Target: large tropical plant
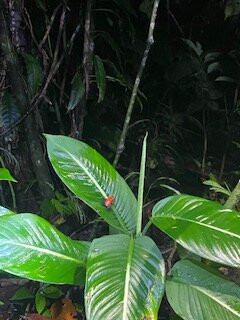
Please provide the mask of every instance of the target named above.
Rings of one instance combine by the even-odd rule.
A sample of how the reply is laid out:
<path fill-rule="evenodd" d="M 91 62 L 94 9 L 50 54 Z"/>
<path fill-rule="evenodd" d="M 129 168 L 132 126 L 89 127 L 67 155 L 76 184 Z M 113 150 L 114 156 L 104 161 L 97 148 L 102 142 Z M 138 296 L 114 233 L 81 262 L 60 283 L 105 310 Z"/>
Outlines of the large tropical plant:
<path fill-rule="evenodd" d="M 164 260 L 156 243 L 146 235 L 148 228 L 142 229 L 142 206 L 146 150 L 146 136 L 143 145 L 138 196 L 138 201 L 125 181 L 109 163 L 95 150 L 86 144 L 68 137 L 47 135 L 47 146 L 49 159 L 59 177 L 72 192 L 93 209 L 111 226 L 120 233 L 101 237 L 89 242 L 73 240 L 61 233 L 41 217 L 30 213 L 17 214 L 0 207 L 0 269 L 19 276 L 49 283 L 85 284 L 85 306 L 87 320 L 130 320 L 157 319 L 159 307 L 166 288 L 166 294 L 170 304 L 177 315 L 186 320 L 201 320 L 212 319 L 225 320 L 240 319 L 240 288 L 234 283 L 224 278 L 216 269 L 212 269 L 204 263 L 205 259 L 213 261 L 219 266 L 240 267 L 240 217 L 237 211 L 227 209 L 217 203 L 190 195 L 179 195 L 171 196 L 160 201 L 154 206 L 150 222 L 166 233 L 184 248 L 200 257 L 196 260 L 184 259 L 176 262 L 166 280 Z"/>

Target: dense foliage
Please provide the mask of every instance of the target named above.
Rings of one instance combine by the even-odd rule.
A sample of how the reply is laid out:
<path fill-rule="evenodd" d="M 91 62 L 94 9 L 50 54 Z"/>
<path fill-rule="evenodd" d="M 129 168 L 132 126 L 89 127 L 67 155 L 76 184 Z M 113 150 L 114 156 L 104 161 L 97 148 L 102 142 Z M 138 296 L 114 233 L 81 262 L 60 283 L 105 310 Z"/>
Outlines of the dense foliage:
<path fill-rule="evenodd" d="M 85 1 L 67 0 L 1 0 L 0 6 L 0 205 L 1 224 L 0 239 L 17 235 L 18 226 L 22 228 L 21 240 L 32 237 L 30 246 L 52 245 L 51 253 L 61 248 L 62 261 L 69 272 L 64 282 L 65 273 L 51 274 L 52 263 L 45 263 L 49 252 L 30 264 L 21 263 L 23 270 L 18 272 L 18 258 L 29 252 L 7 247 L 7 257 L 15 257 L 5 268 L 6 256 L 0 256 L 0 269 L 32 279 L 52 283 L 83 284 L 85 280 L 85 268 L 88 264 L 87 276 L 96 276 L 91 267 L 96 246 L 105 246 L 105 238 L 91 241 L 108 233 L 108 223 L 111 233 L 120 232 L 121 251 L 138 238 L 125 238 L 128 233 L 135 234 L 142 222 L 149 237 L 142 245 L 154 241 L 153 250 L 162 252 L 168 271 L 179 258 L 188 258 L 192 261 L 177 261 L 171 272 L 171 278 L 166 280 L 167 303 L 165 297 L 158 317 L 177 319 L 172 309 L 184 319 L 213 319 L 212 309 L 200 318 L 193 312 L 202 312 L 201 304 L 191 309 L 192 301 L 182 306 L 178 300 L 181 295 L 204 301 L 204 305 L 213 304 L 212 295 L 219 281 L 219 272 L 214 279 L 213 273 L 219 270 L 227 276 L 217 290 L 220 294 L 219 301 L 226 302 L 228 294 L 237 297 L 227 311 L 234 309 L 233 313 L 225 314 L 217 303 L 213 308 L 218 319 L 239 319 L 239 289 L 229 279 L 239 283 L 239 250 L 239 217 L 234 209 L 238 209 L 238 189 L 231 193 L 240 177 L 239 162 L 240 135 L 239 102 L 239 38 L 240 6 L 238 0 L 216 1 L 170 0 L 89 0 Z M 147 130 L 148 144 L 143 201 L 136 199 L 139 182 L 142 189 L 144 178 L 139 179 L 141 144 Z M 51 298 L 45 293 L 45 285 L 33 282 L 30 296 L 34 292 L 36 309 L 40 313 L 50 305 Z M 129 115 L 129 104 L 146 48 L 150 49 L 133 104 L 133 112 Z M 148 34 L 153 7 L 159 3 L 152 39 Z M 94 186 L 84 168 L 89 164 L 90 175 L 98 182 L 103 179 L 103 185 Z M 31 236 L 36 230 L 46 235 L 43 242 Z M 102 204 L 110 195 L 115 195 L 110 209 Z M 96 305 L 93 301 L 93 309 L 86 308 L 87 317 L 93 319 Z M 69 244 L 77 240 L 73 252 L 68 253 Z M 13 212 L 34 212 L 38 215 L 23 214 L 14 216 Z M 91 292 L 92 283 L 86 283 L 86 290 Z M 12 227 L 11 234 L 6 235 L 10 222 Z M 116 252 L 120 243 L 112 241 Z M 42 133 L 48 133 L 48 146 Z M 179 193 L 195 195 L 201 198 L 185 196 Z M 160 298 L 152 310 L 158 310 Z M 139 212 L 143 213 L 140 220 L 136 220 Z M 113 249 L 106 245 L 106 254 Z M 71 140 L 67 136 L 87 143 Z M 78 281 L 73 276 L 79 272 Z M 71 235 L 72 240 L 61 234 Z M 215 270 L 207 270 L 206 264 Z M 6 298 L 0 294 L 0 302 Z M 128 114 L 130 123 L 125 122 Z M 158 227 L 164 234 L 159 235 Z M 52 228 L 52 224 L 61 231 Z M 37 269 L 32 273 L 33 265 Z M 151 316 L 144 313 L 146 319 Z"/>
<path fill-rule="evenodd" d="M 1 217 L 0 248 L 0 264 L 2 270 L 31 279 L 51 283 L 81 284 L 85 279 L 85 308 L 87 320 L 115 319 L 134 320 L 146 318 L 157 320 L 159 307 L 164 293 L 165 283 L 165 265 L 162 255 L 155 242 L 142 231 L 142 210 L 136 210 L 142 207 L 143 184 L 139 183 L 138 204 L 127 184 L 101 155 L 84 143 L 64 136 L 47 136 L 49 158 L 56 172 L 64 182 L 78 197 L 89 205 L 120 234 L 108 235 L 95 239 L 90 243 L 72 240 L 59 232 L 45 220 L 33 214 L 14 214 L 3 210 Z M 169 235 L 184 248 L 197 255 L 227 266 L 240 267 L 239 238 L 239 216 L 237 212 L 205 199 L 186 195 L 175 195 L 159 201 L 153 209 L 151 222 Z M 173 268 L 166 284 L 167 297 L 174 311 L 184 319 L 205 319 L 215 316 L 219 319 L 240 319 L 240 288 L 234 283 L 222 278 L 217 272 L 206 267 L 195 258 L 191 261 L 187 259 L 180 260 Z M 146 153 L 146 137 L 143 146 L 140 182 L 144 179 L 144 172 Z M 111 195 L 115 201 L 108 206 L 102 202 L 102 198 L 106 200 Z"/>

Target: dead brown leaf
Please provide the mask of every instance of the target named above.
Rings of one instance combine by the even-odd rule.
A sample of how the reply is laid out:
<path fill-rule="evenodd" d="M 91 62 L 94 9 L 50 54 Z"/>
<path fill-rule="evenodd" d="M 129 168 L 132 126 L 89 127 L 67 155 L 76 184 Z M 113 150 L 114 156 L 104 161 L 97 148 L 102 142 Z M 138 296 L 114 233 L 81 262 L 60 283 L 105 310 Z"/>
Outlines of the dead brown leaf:
<path fill-rule="evenodd" d="M 53 304 L 50 309 L 51 315 L 51 319 L 54 320 L 76 320 L 77 313 L 75 308 L 73 305 L 71 300 L 69 299 L 62 299 L 62 300 Z"/>

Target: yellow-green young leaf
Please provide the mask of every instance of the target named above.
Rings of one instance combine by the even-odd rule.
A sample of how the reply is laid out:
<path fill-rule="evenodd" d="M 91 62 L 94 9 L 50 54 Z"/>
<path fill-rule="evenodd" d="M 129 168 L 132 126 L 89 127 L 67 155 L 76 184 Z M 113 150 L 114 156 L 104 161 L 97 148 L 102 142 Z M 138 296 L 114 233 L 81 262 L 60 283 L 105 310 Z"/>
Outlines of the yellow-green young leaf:
<path fill-rule="evenodd" d="M 5 168 L 0 168 L 0 180 L 5 181 L 18 182 L 11 176 L 13 175 L 11 175 L 9 170 Z"/>
<path fill-rule="evenodd" d="M 85 93 L 85 88 L 83 83 L 81 74 L 78 71 L 73 78 L 72 81 L 72 86 L 71 91 L 70 98 L 67 109 L 68 112 L 73 110 L 76 107 L 83 97 Z"/>
<path fill-rule="evenodd" d="M 27 278 L 43 282 L 61 284 L 82 284 L 85 279 L 85 274 L 86 262 L 89 246 L 88 242 L 72 240 L 60 232 L 48 222 L 35 214 L 25 214 L 7 215 L 1 216 L 0 221 L 1 225 L 0 232 L 0 269 L 18 276 Z"/>
<path fill-rule="evenodd" d="M 197 197 L 188 195 L 176 195 L 164 199 L 158 202 L 153 209 L 153 216 L 151 219 L 156 226 L 171 237 L 178 243 L 186 249 L 200 256 L 216 262 L 234 267 L 240 267 L 240 214 L 234 210 L 226 209 L 220 204 L 212 201 Z"/>
<path fill-rule="evenodd" d="M 136 229 L 136 223 L 137 201 L 129 187 L 125 181 L 117 172 L 110 163 L 105 160 L 98 152 L 86 144 L 77 140 L 63 136 L 46 135 L 47 141 L 47 150 L 50 161 L 54 169 L 60 178 L 71 191 L 83 201 L 91 207 L 113 227 L 124 233 L 135 233 Z M 111 195 L 113 198 L 113 202 L 110 208 L 106 208 L 103 201 Z"/>
<path fill-rule="evenodd" d="M 166 290 L 168 301 L 175 312 L 185 320 L 240 320 L 240 287 L 234 283 L 224 279 L 222 276 L 217 274 L 215 270 L 213 271 L 198 262 L 192 262 L 187 260 L 183 260 L 176 263 L 171 272 L 171 276 L 166 283 Z"/>
<path fill-rule="evenodd" d="M 98 103 L 99 103 L 104 99 L 106 88 L 106 74 L 103 62 L 99 56 L 95 55 L 94 58 L 94 63 L 97 86 L 99 91 Z"/>
<path fill-rule="evenodd" d="M 87 270 L 85 296 L 85 307 L 87 320 L 101 320 L 105 319 L 118 320 L 139 320 L 148 319 L 157 320 L 158 311 L 164 291 L 165 270 L 164 261 L 158 248 L 151 238 L 144 236 L 137 237 L 136 239 L 127 235 L 110 235 L 94 240 L 91 246 L 87 263 Z"/>

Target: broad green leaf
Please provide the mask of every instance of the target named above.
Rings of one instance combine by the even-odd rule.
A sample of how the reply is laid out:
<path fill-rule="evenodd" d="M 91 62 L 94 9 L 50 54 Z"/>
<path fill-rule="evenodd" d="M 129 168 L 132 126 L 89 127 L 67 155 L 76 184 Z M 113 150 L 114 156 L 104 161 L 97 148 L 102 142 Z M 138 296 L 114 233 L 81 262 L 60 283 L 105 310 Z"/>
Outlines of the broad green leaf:
<path fill-rule="evenodd" d="M 69 189 L 77 196 L 92 208 L 109 223 L 113 227 L 120 230 L 125 233 L 134 233 L 136 228 L 136 223 L 137 201 L 129 187 L 125 181 L 109 163 L 95 150 L 86 144 L 68 137 L 60 136 L 46 135 L 47 141 L 48 156 L 57 174 Z M 104 205 L 102 201 L 112 194 L 114 198 L 114 203 L 109 210 Z"/>
<path fill-rule="evenodd" d="M 6 181 L 17 182 L 11 175 L 8 169 L 4 168 L 0 168 L 0 181 L 3 180 L 1 181 Z"/>
<path fill-rule="evenodd" d="M 34 296 L 31 291 L 27 288 L 26 287 L 23 287 L 19 288 L 11 298 L 10 300 L 17 300 L 32 299 Z"/>
<path fill-rule="evenodd" d="M 42 294 L 48 298 L 55 299 L 57 299 L 64 295 L 64 292 L 62 290 L 55 286 L 49 286 L 47 287 L 42 289 L 41 292 Z"/>
<path fill-rule="evenodd" d="M 27 80 L 28 88 L 27 88 L 30 99 L 31 98 L 38 92 L 38 90 L 42 84 L 44 76 L 43 72 L 42 67 L 38 59 L 32 55 L 28 54 L 24 54 L 24 58 L 27 70 Z"/>
<path fill-rule="evenodd" d="M 99 56 L 95 55 L 94 58 L 94 63 L 97 86 L 99 91 L 98 103 L 100 103 L 104 99 L 106 88 L 106 74 L 103 62 Z"/>
<path fill-rule="evenodd" d="M 4 303 L 4 302 L 0 300 L 0 306 L 5 304 Z"/>
<path fill-rule="evenodd" d="M 172 278 L 166 282 L 166 290 L 168 301 L 175 312 L 185 320 L 205 320 L 209 319 L 224 320 L 240 320 L 240 287 L 234 283 L 226 280 L 214 272 L 205 269 L 203 265 L 186 260 L 182 260 L 175 265 L 172 270 Z"/>
<path fill-rule="evenodd" d="M 42 295 L 40 291 L 38 291 L 35 296 L 35 306 L 38 313 L 41 314 L 44 310 L 46 306 L 47 302 L 46 297 L 43 295 Z"/>
<path fill-rule="evenodd" d="M 131 236 L 125 235 L 110 235 L 94 240 L 90 248 L 87 264 L 87 269 L 85 299 L 86 316 L 88 320 L 101 320 L 105 319 L 118 320 L 136 320 L 149 319 L 156 320 L 160 303 L 164 292 L 164 286 L 165 272 L 164 261 L 158 248 L 151 238 L 144 236 L 138 237 L 134 240 Z"/>
<path fill-rule="evenodd" d="M 212 201 L 197 197 L 188 195 L 178 195 L 169 197 L 158 202 L 153 209 L 153 216 L 151 219 L 154 224 L 171 237 L 182 246 L 188 250 L 200 256 L 219 263 L 235 267 L 240 267 L 240 214 L 234 210 L 226 209 L 220 204 Z"/>
<path fill-rule="evenodd" d="M 15 213 L 8 209 L 4 207 L 0 206 L 0 217 L 6 215 L 14 215 Z"/>
<path fill-rule="evenodd" d="M 32 214 L 19 214 L 17 215 L 6 215 L 1 217 L 0 240 L 0 269 L 18 276 L 49 283 L 55 283 L 60 284 L 64 283 L 71 284 L 80 284 L 84 282 L 85 275 L 86 260 L 90 243 L 72 240 L 60 232 L 48 222 L 39 216 Z"/>
<path fill-rule="evenodd" d="M 76 107 L 83 97 L 85 92 L 85 88 L 83 83 L 81 74 L 78 72 L 77 72 L 74 77 L 72 81 L 72 86 L 71 91 L 70 98 L 67 109 L 68 112 L 73 110 Z"/>

